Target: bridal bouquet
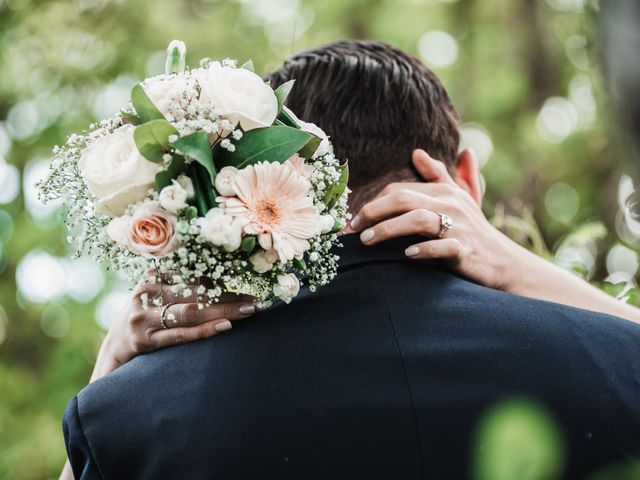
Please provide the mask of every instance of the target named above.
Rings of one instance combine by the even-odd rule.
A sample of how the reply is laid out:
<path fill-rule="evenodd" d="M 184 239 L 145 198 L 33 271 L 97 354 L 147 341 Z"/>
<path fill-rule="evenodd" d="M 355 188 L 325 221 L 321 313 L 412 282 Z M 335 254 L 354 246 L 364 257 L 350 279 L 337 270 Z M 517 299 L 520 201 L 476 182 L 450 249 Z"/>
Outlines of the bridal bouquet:
<path fill-rule="evenodd" d="M 312 290 L 330 281 L 336 274 L 338 258 L 329 251 L 338 242 L 336 234 L 347 221 L 348 168 L 335 158 L 327 135 L 315 125 L 301 121 L 283 104 L 294 82 L 285 83 L 275 90 L 253 72 L 251 61 L 238 68 L 234 60 L 202 60 L 199 68 L 185 68 L 186 46 L 175 40 L 168 48 L 167 73 L 141 81 L 132 88 L 131 102 L 113 117 L 90 126 L 89 131 L 71 135 L 64 146 L 56 147 L 48 175 L 38 185 L 43 201 L 62 197 L 67 208 L 68 241 L 77 243 L 77 256 L 87 254 L 129 275 L 132 280 L 169 282 L 173 291 L 186 297 L 196 294 L 206 305 L 218 299 L 223 292 L 246 293 L 266 302 L 276 297 L 288 302 L 299 293 L 300 281 L 306 281 Z M 163 304 L 162 297 L 144 300 L 158 306 Z"/>

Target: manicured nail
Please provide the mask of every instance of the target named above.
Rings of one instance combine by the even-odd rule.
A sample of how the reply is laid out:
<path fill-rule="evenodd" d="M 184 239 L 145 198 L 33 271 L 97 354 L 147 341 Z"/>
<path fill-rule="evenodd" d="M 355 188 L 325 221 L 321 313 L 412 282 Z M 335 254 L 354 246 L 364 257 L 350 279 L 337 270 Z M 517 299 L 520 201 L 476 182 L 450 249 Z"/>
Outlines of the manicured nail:
<path fill-rule="evenodd" d="M 375 235 L 375 233 L 373 229 L 368 229 L 363 232 L 360 236 L 362 242 L 367 242 L 373 239 Z"/>
<path fill-rule="evenodd" d="M 357 214 L 350 222 L 351 227 L 353 230 L 357 230 L 359 225 L 361 221 L 360 217 Z"/>
<path fill-rule="evenodd" d="M 230 321 L 226 320 L 224 321 L 219 323 L 215 325 L 215 329 L 217 332 L 221 332 L 229 330 L 233 327 Z"/>
<path fill-rule="evenodd" d="M 410 246 L 412 247 L 408 247 L 405 251 L 405 255 L 409 257 L 411 257 L 415 256 L 420 253 L 418 252 L 420 251 L 418 247 L 416 246 Z"/>
<path fill-rule="evenodd" d="M 241 315 L 251 315 L 255 312 L 256 308 L 254 304 L 244 304 L 239 307 L 239 311 Z"/>

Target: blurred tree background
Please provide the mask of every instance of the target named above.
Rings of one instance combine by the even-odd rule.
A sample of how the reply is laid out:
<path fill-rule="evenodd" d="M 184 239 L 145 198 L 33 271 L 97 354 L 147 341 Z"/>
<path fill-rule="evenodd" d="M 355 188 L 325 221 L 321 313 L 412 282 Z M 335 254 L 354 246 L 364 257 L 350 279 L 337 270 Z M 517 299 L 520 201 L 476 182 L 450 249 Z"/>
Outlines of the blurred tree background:
<path fill-rule="evenodd" d="M 420 57 L 443 78 L 464 121 L 463 141 L 477 151 L 486 183 L 486 214 L 517 240 L 617 295 L 637 301 L 635 282 L 640 226 L 623 207 L 624 199 L 633 191 L 630 166 L 616 130 L 599 67 L 598 2 L 592 0 L 317 0 L 97 0 L 0 0 L 0 479 L 55 478 L 65 457 L 60 420 L 68 399 L 86 384 L 102 335 L 126 296 L 128 285 L 88 262 L 69 260 L 58 207 L 39 204 L 33 185 L 45 172 L 53 145 L 63 143 L 67 135 L 113 113 L 127 100 L 134 81 L 163 71 L 166 44 L 176 37 L 188 43 L 188 63 L 195 66 L 201 57 L 253 59 L 259 73 L 265 73 L 291 54 L 306 47 L 344 38 L 369 38 L 387 41 Z"/>

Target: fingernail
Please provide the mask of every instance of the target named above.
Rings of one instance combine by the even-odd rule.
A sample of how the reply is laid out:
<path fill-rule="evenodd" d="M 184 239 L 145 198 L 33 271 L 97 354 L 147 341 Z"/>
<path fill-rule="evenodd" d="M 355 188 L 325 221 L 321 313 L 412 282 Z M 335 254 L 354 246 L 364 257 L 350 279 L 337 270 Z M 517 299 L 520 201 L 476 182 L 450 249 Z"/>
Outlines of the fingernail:
<path fill-rule="evenodd" d="M 415 246 L 410 246 L 412 247 L 408 247 L 405 251 L 405 255 L 409 257 L 411 257 L 416 256 L 419 252 L 419 248 Z"/>
<path fill-rule="evenodd" d="M 375 234 L 374 230 L 372 229 L 368 229 L 363 232 L 360 236 L 361 241 L 363 242 L 367 242 L 373 239 Z"/>
<path fill-rule="evenodd" d="M 229 330 L 233 327 L 230 321 L 226 320 L 215 325 L 215 329 L 217 332 L 221 332 Z"/>
<path fill-rule="evenodd" d="M 351 220 L 350 224 L 352 229 L 357 230 L 359 225 L 361 221 L 360 217 L 357 215 Z"/>
<path fill-rule="evenodd" d="M 241 315 L 250 315 L 254 313 L 256 308 L 254 304 L 244 304 L 239 307 L 239 311 Z"/>

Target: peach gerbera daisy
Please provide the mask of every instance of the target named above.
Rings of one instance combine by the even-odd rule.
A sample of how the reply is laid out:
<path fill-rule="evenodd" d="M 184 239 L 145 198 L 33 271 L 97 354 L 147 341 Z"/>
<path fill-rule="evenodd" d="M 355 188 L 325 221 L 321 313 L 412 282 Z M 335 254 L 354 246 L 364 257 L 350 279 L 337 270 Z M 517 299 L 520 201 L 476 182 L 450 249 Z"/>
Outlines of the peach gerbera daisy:
<path fill-rule="evenodd" d="M 257 235 L 258 242 L 263 249 L 276 251 L 280 260 L 284 262 L 301 256 L 310 246 L 308 240 L 318 233 L 319 214 L 309 195 L 310 183 L 287 164 L 262 162 L 241 169 L 233 179 L 232 188 L 237 196 L 221 197 L 221 203 L 227 213 L 236 217 L 244 217 L 248 222 L 244 227 L 244 232 L 249 235 Z"/>

